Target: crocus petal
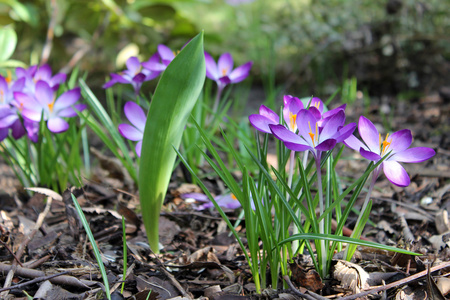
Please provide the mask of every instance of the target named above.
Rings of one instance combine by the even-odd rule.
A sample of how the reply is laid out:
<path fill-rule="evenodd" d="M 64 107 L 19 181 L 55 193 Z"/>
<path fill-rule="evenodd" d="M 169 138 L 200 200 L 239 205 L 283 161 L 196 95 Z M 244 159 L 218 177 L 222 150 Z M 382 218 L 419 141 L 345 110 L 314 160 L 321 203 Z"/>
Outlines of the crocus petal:
<path fill-rule="evenodd" d="M 17 114 L 12 114 L 0 119 L 0 129 L 8 128 L 18 120 L 18 118 Z"/>
<path fill-rule="evenodd" d="M 392 149 L 392 154 L 406 150 L 411 144 L 412 142 L 412 135 L 410 130 L 408 129 L 403 129 L 405 130 L 401 130 L 394 133 L 388 137 L 388 141 L 391 141 L 391 143 L 387 149 L 387 151 L 391 151 Z"/>
<path fill-rule="evenodd" d="M 343 142 L 346 139 L 355 131 L 356 127 L 356 123 L 350 123 L 345 126 L 339 129 L 338 132 L 337 136 L 333 137 L 335 138 L 337 143 Z"/>
<path fill-rule="evenodd" d="M 142 146 L 142 140 L 140 141 L 136 144 L 135 149 L 137 156 L 139 157 L 141 156 Z"/>
<path fill-rule="evenodd" d="M 207 195 L 200 193 L 185 193 L 180 196 L 184 199 L 192 198 L 192 199 L 203 202 L 209 202 L 209 199 Z"/>
<path fill-rule="evenodd" d="M 58 116 L 61 117 L 74 117 L 78 115 L 77 111 L 78 112 L 80 112 L 87 108 L 87 105 L 85 104 L 77 104 L 72 107 L 68 107 L 59 111 L 58 112 Z"/>
<path fill-rule="evenodd" d="M 314 116 L 318 122 L 321 120 L 322 116 L 320 110 L 313 106 L 310 106 L 308 109 Z M 319 126 L 320 127 L 322 127 L 320 123 Z"/>
<path fill-rule="evenodd" d="M 49 65 L 48 64 L 44 64 L 37 70 L 34 76 L 34 78 L 36 81 L 40 80 L 44 80 L 46 81 L 50 79 L 52 74 L 52 71 Z"/>
<path fill-rule="evenodd" d="M 63 73 L 58 73 L 49 80 L 49 82 L 52 87 L 54 86 L 62 83 L 66 81 L 67 75 Z"/>
<path fill-rule="evenodd" d="M 54 133 L 58 133 L 66 131 L 69 127 L 69 124 L 63 119 L 58 117 L 56 118 L 52 118 L 48 120 L 47 125 L 49 130 Z"/>
<path fill-rule="evenodd" d="M 143 73 L 139 73 L 135 75 L 132 79 L 133 82 L 140 83 L 145 82 L 143 81 L 147 78 L 146 77 Z"/>
<path fill-rule="evenodd" d="M 65 92 L 56 100 L 53 109 L 56 111 L 69 107 L 74 104 L 78 101 L 81 95 L 80 88 L 78 87 L 73 89 L 72 89 Z"/>
<path fill-rule="evenodd" d="M 236 83 L 240 82 L 249 76 L 249 73 L 253 63 L 252 62 L 248 62 L 243 65 L 240 66 L 233 70 L 229 76 L 231 83 Z"/>
<path fill-rule="evenodd" d="M 343 125 L 345 121 L 345 114 L 343 111 L 339 111 L 334 115 L 330 118 L 328 122 L 326 122 L 321 133 L 320 134 L 319 141 L 321 142 L 335 136 L 339 128 L 339 127 Z"/>
<path fill-rule="evenodd" d="M 284 143 L 285 147 L 293 151 L 300 152 L 308 150 L 313 150 L 313 148 L 309 145 L 305 144 L 305 145 L 295 143 L 285 142 Z"/>
<path fill-rule="evenodd" d="M 359 133 L 361 137 L 365 143 L 371 151 L 376 153 L 380 153 L 380 148 L 379 133 L 374 124 L 369 120 L 363 116 L 361 116 L 359 120 L 358 127 Z"/>
<path fill-rule="evenodd" d="M 118 83 L 126 84 L 130 83 L 130 80 L 128 80 L 122 76 L 114 73 L 110 74 L 110 75 L 112 79 L 110 80 L 113 80 Z"/>
<path fill-rule="evenodd" d="M 143 132 L 140 131 L 134 127 L 128 124 L 120 124 L 118 127 L 119 133 L 124 137 L 132 141 L 139 141 L 143 139 Z"/>
<path fill-rule="evenodd" d="M 7 137 L 9 133 L 9 129 L 7 128 L 0 128 L 0 141 L 2 141 Z"/>
<path fill-rule="evenodd" d="M 299 135 L 303 136 L 304 138 L 311 147 L 314 147 L 314 145 L 309 134 L 311 132 L 315 134 L 315 128 L 317 120 L 314 116 L 310 111 L 306 109 L 301 109 L 297 116 L 297 126 L 299 131 Z"/>
<path fill-rule="evenodd" d="M 54 92 L 48 84 L 47 82 L 43 81 L 38 81 L 36 84 L 35 95 L 36 99 L 44 106 L 45 106 L 53 102 L 54 94 Z"/>
<path fill-rule="evenodd" d="M 230 53 L 225 53 L 221 55 L 218 60 L 218 70 L 219 76 L 225 76 L 230 74 L 233 68 L 233 59 Z"/>
<path fill-rule="evenodd" d="M 324 105 L 321 99 L 317 97 L 313 97 L 311 100 L 310 105 L 310 107 L 314 107 L 322 114 L 324 106 Z"/>
<path fill-rule="evenodd" d="M 40 122 L 42 113 L 42 110 L 35 110 L 27 109 L 23 109 L 22 112 L 21 111 L 23 117 L 31 121 L 38 122 Z"/>
<path fill-rule="evenodd" d="M 278 123 L 264 116 L 257 114 L 253 114 L 249 116 L 249 120 L 252 126 L 256 129 L 262 132 L 271 134 L 272 133 L 269 127 L 270 124 L 276 125 Z"/>
<path fill-rule="evenodd" d="M 172 50 L 168 47 L 164 45 L 160 44 L 157 48 L 159 50 L 157 50 L 160 56 L 163 61 L 170 61 L 174 59 L 175 55 Z"/>
<path fill-rule="evenodd" d="M 220 195 L 215 198 L 215 199 L 219 206 L 224 207 L 230 209 L 236 209 L 240 207 L 241 207 L 241 205 L 239 201 L 231 194 L 226 194 L 228 195 Z"/>
<path fill-rule="evenodd" d="M 17 140 L 26 134 L 26 131 L 22 123 L 18 118 L 16 121 L 16 122 L 13 123 L 11 127 L 12 133 L 13 138 Z"/>
<path fill-rule="evenodd" d="M 303 139 L 298 135 L 292 132 L 282 125 L 269 125 L 270 128 L 275 137 L 284 142 L 294 143 L 296 144 L 307 145 L 307 144 L 304 139 Z"/>
<path fill-rule="evenodd" d="M 130 101 L 125 104 L 124 108 L 124 112 L 129 121 L 138 129 L 142 131 L 143 133 L 147 119 L 147 118 L 142 108 L 137 104 L 133 102 Z"/>
<path fill-rule="evenodd" d="M 117 83 L 118 83 L 115 79 L 111 79 L 102 86 L 103 89 L 106 89 L 111 87 Z"/>
<path fill-rule="evenodd" d="M 141 66 L 141 64 L 138 58 L 134 56 L 133 56 L 129 58 L 128 58 L 126 62 L 127 69 L 131 71 L 134 75 L 135 74 L 139 72 L 140 72 Z"/>
<path fill-rule="evenodd" d="M 6 79 L 2 76 L 0 74 L 0 91 L 4 91 L 4 92 L 8 90 L 9 89 L 8 84 L 6 81 Z"/>
<path fill-rule="evenodd" d="M 394 161 L 410 163 L 419 163 L 424 161 L 427 160 L 435 155 L 435 151 L 433 149 L 426 147 L 416 147 L 414 148 L 406 149 L 406 150 L 399 152 L 398 152 L 391 157 L 390 156 L 389 161 Z"/>
<path fill-rule="evenodd" d="M 290 121 L 291 115 L 297 115 L 300 110 L 304 108 L 303 104 L 299 98 L 286 95 L 285 95 L 283 100 L 284 104 L 283 111 L 283 115 L 284 119 L 287 124 L 290 124 L 291 120 Z"/>
<path fill-rule="evenodd" d="M 279 124 L 279 116 L 273 111 L 269 108 L 264 105 L 261 105 L 259 111 L 260 115 L 267 117 L 269 120 L 273 121 L 274 124 Z"/>
<path fill-rule="evenodd" d="M 212 57 L 209 53 L 205 52 L 205 56 L 206 72 L 206 76 L 211 79 L 213 80 L 217 80 L 220 77 L 218 72 L 217 65 L 213 58 Z"/>
<path fill-rule="evenodd" d="M 371 152 L 373 151 L 368 151 L 361 147 L 359 150 L 361 155 L 365 158 L 372 161 L 377 161 L 381 159 L 381 156 L 377 153 Z"/>
<path fill-rule="evenodd" d="M 335 147 L 336 143 L 336 140 L 334 139 L 327 139 L 315 147 L 316 150 L 322 151 L 326 151 L 330 150 Z"/>
<path fill-rule="evenodd" d="M 165 70 L 166 66 L 160 62 L 160 57 L 158 52 L 153 55 L 152 55 L 148 61 L 144 62 L 142 62 L 142 66 L 147 69 L 153 72 L 161 72 Z"/>
<path fill-rule="evenodd" d="M 406 171 L 405 170 L 398 162 L 394 161 L 384 161 L 383 164 L 383 170 L 385 175 L 391 183 L 401 187 L 405 187 L 409 185 L 410 183 L 410 179 Z"/>
<path fill-rule="evenodd" d="M 357 138 L 353 135 L 350 135 L 350 136 L 342 142 L 348 147 L 354 150 L 359 151 L 360 148 L 362 148 L 366 150 L 368 150 L 366 146 Z"/>

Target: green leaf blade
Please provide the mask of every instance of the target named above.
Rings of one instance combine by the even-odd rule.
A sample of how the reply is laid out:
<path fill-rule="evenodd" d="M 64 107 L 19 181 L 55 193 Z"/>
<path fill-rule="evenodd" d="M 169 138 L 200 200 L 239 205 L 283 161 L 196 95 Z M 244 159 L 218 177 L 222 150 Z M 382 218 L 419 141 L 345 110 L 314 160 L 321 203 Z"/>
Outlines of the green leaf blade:
<path fill-rule="evenodd" d="M 187 120 L 199 96 L 205 80 L 206 71 L 203 48 L 203 33 L 200 33 L 189 42 L 174 59 L 163 73 L 151 103 L 144 132 L 141 157 L 140 161 L 139 186 L 140 200 L 144 223 L 151 248 L 154 252 L 158 253 L 158 225 L 161 206 L 166 194 L 176 156 L 173 146 L 178 149 Z"/>

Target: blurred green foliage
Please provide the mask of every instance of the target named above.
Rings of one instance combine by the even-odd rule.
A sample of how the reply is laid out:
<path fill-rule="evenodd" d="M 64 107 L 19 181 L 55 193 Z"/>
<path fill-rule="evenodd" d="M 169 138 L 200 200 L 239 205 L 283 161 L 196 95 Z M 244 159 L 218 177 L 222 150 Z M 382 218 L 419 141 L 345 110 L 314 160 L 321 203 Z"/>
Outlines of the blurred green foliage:
<path fill-rule="evenodd" d="M 128 56 L 137 55 L 146 60 L 155 52 L 158 44 L 163 43 L 174 49 L 179 49 L 200 30 L 205 29 L 205 49 L 215 56 L 230 51 L 238 64 L 252 59 L 255 64 L 253 68 L 254 83 L 263 85 L 267 97 L 273 97 L 282 91 L 322 94 L 331 94 L 346 80 L 355 76 L 362 87 L 367 87 L 370 93 L 399 93 L 409 89 L 421 89 L 437 81 L 429 78 L 441 78 L 450 57 L 450 46 L 448 34 L 450 30 L 450 2 L 438 0 L 422 1 L 408 0 L 362 1 L 320 0 L 286 0 L 282 1 L 260 0 L 231 5 L 224 0 L 26 0 L 0 0 L 0 42 L 2 53 L 0 57 L 0 67 L 13 66 L 22 62 L 33 64 L 40 62 L 50 22 L 54 36 L 50 63 L 55 70 L 62 68 L 67 71 L 79 60 L 81 69 L 89 72 L 90 86 L 101 86 L 108 73 L 121 68 Z M 14 54 L 9 58 L 10 51 L 15 48 Z M 18 38 L 15 46 L 14 33 Z M 66 65 L 75 57 L 71 65 Z"/>

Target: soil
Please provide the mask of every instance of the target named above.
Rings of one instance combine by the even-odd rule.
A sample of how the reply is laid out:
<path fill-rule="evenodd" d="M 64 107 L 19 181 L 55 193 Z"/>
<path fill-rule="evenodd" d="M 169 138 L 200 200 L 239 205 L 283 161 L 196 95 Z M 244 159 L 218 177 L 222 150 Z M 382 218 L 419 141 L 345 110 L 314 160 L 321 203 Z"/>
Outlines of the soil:
<path fill-rule="evenodd" d="M 98 168 L 82 189 L 71 190 L 76 194 L 102 254 L 114 299 L 317 299 L 345 297 L 344 299 L 446 299 L 450 286 L 449 239 L 450 225 L 448 214 L 450 207 L 450 135 L 449 126 L 450 106 L 448 97 L 436 94 L 406 102 L 398 102 L 388 98 L 367 107 L 355 105 L 347 111 L 348 121 L 357 121 L 357 117 L 363 113 L 378 125 L 384 124 L 380 115 L 395 116 L 389 123 L 394 130 L 408 128 L 413 131 L 414 145 L 434 148 L 438 154 L 430 160 L 420 164 L 404 164 L 411 177 L 411 184 L 406 188 L 396 188 L 381 175 L 373 195 L 373 207 L 370 219 L 375 226 L 368 225 L 363 234 L 366 239 L 393 246 L 404 247 L 423 254 L 417 258 L 359 247 L 352 264 L 340 261 L 337 252 L 332 277 L 322 282 L 313 269 L 307 255 L 297 257 L 291 266 L 292 276 L 285 289 L 265 291 L 256 296 L 251 274 L 240 248 L 215 210 L 195 211 L 191 204 L 180 198 L 180 193 L 198 191 L 198 187 L 184 184 L 182 177 L 175 174 L 162 210 L 160 224 L 161 254 L 156 255 L 149 249 L 138 208 L 137 190 L 124 186 L 123 180 L 109 177 L 108 170 Z M 0 207 L 0 271 L 0 282 L 5 288 L 0 293 L 1 299 L 26 299 L 26 294 L 45 299 L 99 299 L 104 286 L 94 254 L 67 190 L 61 196 L 36 193 L 31 197 L 16 187 L 18 183 L 10 169 L 2 164 Z M 366 165 L 365 161 L 355 160 L 341 160 L 339 167 L 343 176 L 353 177 Z M 122 234 L 122 215 L 125 219 L 128 270 L 124 282 L 122 278 L 124 260 Z M 210 178 L 211 187 L 221 186 L 216 178 Z M 357 215 L 352 215 L 347 226 L 351 229 Z M 238 216 L 238 211 L 227 211 L 231 218 Z M 350 151 L 346 155 L 358 158 L 358 154 Z M 245 226 L 240 226 L 237 231 L 245 233 Z M 354 284 L 346 284 L 349 277 Z M 364 281 L 364 273 L 370 278 Z M 125 281 L 123 293 L 119 293 Z"/>

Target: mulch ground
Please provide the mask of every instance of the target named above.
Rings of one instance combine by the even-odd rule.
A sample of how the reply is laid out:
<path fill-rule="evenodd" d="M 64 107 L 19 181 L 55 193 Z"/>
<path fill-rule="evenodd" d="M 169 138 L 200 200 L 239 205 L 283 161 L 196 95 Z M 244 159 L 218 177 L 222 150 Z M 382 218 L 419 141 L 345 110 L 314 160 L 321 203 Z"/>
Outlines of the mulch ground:
<path fill-rule="evenodd" d="M 450 288 L 450 262 L 450 225 L 448 214 L 450 207 L 450 133 L 449 126 L 450 106 L 447 100 L 435 94 L 412 102 L 398 102 L 388 98 L 367 108 L 356 106 L 347 111 L 348 119 L 355 121 L 364 111 L 374 123 L 382 124 L 381 111 L 394 130 L 408 128 L 413 131 L 414 145 L 432 147 L 438 154 L 429 161 L 419 164 L 405 164 L 413 182 L 406 188 L 396 188 L 381 175 L 373 193 L 372 226 L 368 225 L 363 234 L 366 239 L 389 245 L 407 248 L 423 255 L 414 257 L 359 247 L 352 263 L 341 262 L 337 252 L 331 279 L 321 281 L 313 269 L 307 255 L 297 257 L 291 266 L 293 276 L 283 290 L 267 290 L 256 296 L 251 274 L 240 248 L 215 210 L 197 211 L 179 197 L 181 193 L 196 191 L 198 187 L 182 183 L 181 176 L 175 175 L 161 213 L 160 232 L 162 249 L 159 255 L 152 253 L 147 244 L 141 217 L 138 212 L 139 204 L 136 191 L 124 185 L 123 178 L 110 178 L 107 170 L 99 168 L 82 189 L 75 191 L 101 251 L 114 299 L 303 299 L 332 299 L 342 297 L 346 299 L 434 299 L 444 299 Z M 7 166 L 3 165 L 0 183 L 4 191 L 0 196 L 0 265 L 1 299 L 26 299 L 27 295 L 34 295 L 35 299 L 99 299 L 104 286 L 94 255 L 67 191 L 60 197 L 36 193 L 31 197 L 16 187 L 17 181 Z M 341 161 L 339 167 L 343 177 L 352 177 L 363 169 L 367 163 L 358 159 Z M 127 262 L 128 269 L 123 294 L 119 294 L 122 284 L 123 262 L 122 215 L 126 218 Z M 222 185 L 217 180 L 209 177 L 209 184 L 216 189 Z M 357 215 L 352 215 L 347 226 L 352 227 Z M 230 218 L 237 218 L 238 211 L 228 211 Z M 349 151 L 346 156 L 358 158 L 358 154 Z M 237 230 L 244 234 L 246 226 L 240 226 Z"/>

